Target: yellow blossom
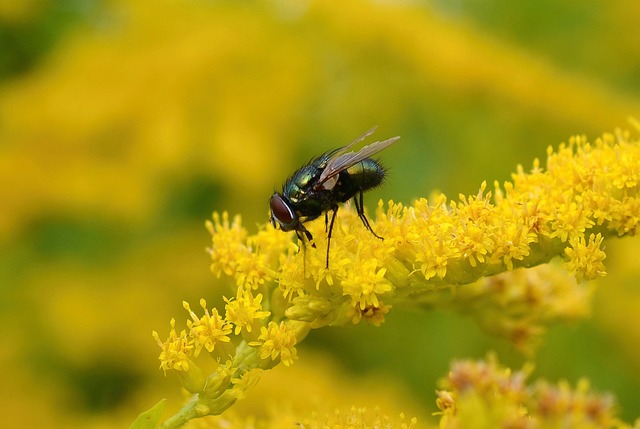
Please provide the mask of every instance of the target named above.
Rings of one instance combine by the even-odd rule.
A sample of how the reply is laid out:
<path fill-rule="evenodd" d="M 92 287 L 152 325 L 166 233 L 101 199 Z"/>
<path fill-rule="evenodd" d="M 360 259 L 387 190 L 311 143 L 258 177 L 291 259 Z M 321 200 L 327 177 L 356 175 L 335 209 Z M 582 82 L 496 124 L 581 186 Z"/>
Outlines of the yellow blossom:
<path fill-rule="evenodd" d="M 360 308 L 360 306 L 354 306 L 349 309 L 349 314 L 353 323 L 357 324 L 363 319 L 375 326 L 380 326 L 384 321 L 386 316 L 392 307 L 391 305 L 385 305 L 381 300 L 378 303 L 369 305 L 364 308 Z"/>
<path fill-rule="evenodd" d="M 192 311 L 188 303 L 183 302 L 183 306 L 189 313 L 192 319 L 187 322 L 190 337 L 194 339 L 195 345 L 194 357 L 198 355 L 203 347 L 211 353 L 214 349 L 217 342 L 230 342 L 229 335 L 233 328 L 231 324 L 223 319 L 218 313 L 218 310 L 214 308 L 210 314 L 207 308 L 205 299 L 201 299 L 200 304 L 203 309 L 205 314 L 200 318 Z"/>
<path fill-rule="evenodd" d="M 257 341 L 248 343 L 253 346 L 260 346 L 260 359 L 267 359 L 276 360 L 279 356 L 282 363 L 286 366 L 290 366 L 297 357 L 297 352 L 295 345 L 297 341 L 296 337 L 296 333 L 294 329 L 283 322 L 277 323 L 271 321 L 267 327 L 262 327 L 260 336 Z"/>
<path fill-rule="evenodd" d="M 169 369 L 180 371 L 189 371 L 189 357 L 193 348 L 193 340 L 188 337 L 187 333 L 184 329 L 178 335 L 175 329 L 175 319 L 171 319 L 170 324 L 171 328 L 168 339 L 164 342 L 161 341 L 157 332 L 153 331 L 153 336 L 162 350 L 159 357 L 161 363 L 160 367 L 165 373 Z"/>
<path fill-rule="evenodd" d="M 472 267 L 476 267 L 478 263 L 484 263 L 486 255 L 493 252 L 493 243 L 488 233 L 491 230 L 486 226 L 489 225 L 492 205 L 489 200 L 492 193 L 483 195 L 486 187 L 486 182 L 483 182 L 477 196 L 468 198 L 460 194 L 460 205 L 452 201 L 451 206 L 460 210 L 460 224 L 456 236 L 457 241 L 456 245 L 460 250 L 461 256 L 467 259 Z"/>
<path fill-rule="evenodd" d="M 253 253 L 250 253 L 243 257 L 239 257 L 236 262 L 236 271 L 235 275 L 236 279 L 236 285 L 256 290 L 267 281 L 272 279 L 271 275 L 265 263 L 265 255 Z"/>
<path fill-rule="evenodd" d="M 247 332 L 251 332 L 254 321 L 263 319 L 269 315 L 270 311 L 263 311 L 261 303 L 263 298 L 262 294 L 253 295 L 251 291 L 244 290 L 242 287 L 238 287 L 237 293 L 236 297 L 231 299 L 225 298 L 226 306 L 225 305 L 226 315 L 226 320 L 236 326 L 233 334 L 238 335 L 244 328 Z"/>
<path fill-rule="evenodd" d="M 244 242 L 247 236 L 247 231 L 241 227 L 241 217 L 236 215 L 230 224 L 228 213 L 224 212 L 222 215 L 222 220 L 218 213 L 214 213 L 213 217 L 213 221 L 207 221 L 205 225 L 207 229 L 211 234 L 213 238 L 212 248 L 208 249 L 212 260 L 211 268 L 212 272 L 218 277 L 223 273 L 227 275 L 231 275 L 235 274 L 238 263 L 238 255 L 247 255 L 249 250 Z"/>
<path fill-rule="evenodd" d="M 304 294 L 304 287 L 303 268 L 298 265 L 296 260 L 292 258 L 291 259 L 284 261 L 281 267 L 282 269 L 278 282 L 279 288 L 282 292 L 284 298 L 290 300 L 293 298 Z"/>
<path fill-rule="evenodd" d="M 589 239 L 587 244 L 584 236 L 579 236 L 570 240 L 571 247 L 565 248 L 565 253 L 569 259 L 565 265 L 570 272 L 575 274 L 578 280 L 584 279 L 589 280 L 606 275 L 603 261 L 606 257 L 605 253 L 601 248 L 604 237 L 599 233 L 597 234 L 590 234 Z"/>
<path fill-rule="evenodd" d="M 386 293 L 392 291 L 392 286 L 385 278 L 386 268 L 379 268 L 376 259 L 370 259 L 362 263 L 357 263 L 353 265 L 353 269 L 347 274 L 342 282 L 343 294 L 350 296 L 352 305 L 362 310 L 372 305 L 377 307 L 379 304 L 378 296 Z"/>

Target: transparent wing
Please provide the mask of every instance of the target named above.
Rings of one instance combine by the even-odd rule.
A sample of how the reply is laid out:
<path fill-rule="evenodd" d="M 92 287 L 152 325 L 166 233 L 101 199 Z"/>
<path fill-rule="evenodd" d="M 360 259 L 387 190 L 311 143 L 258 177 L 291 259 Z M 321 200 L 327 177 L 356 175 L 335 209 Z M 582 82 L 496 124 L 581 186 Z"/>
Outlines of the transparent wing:
<path fill-rule="evenodd" d="M 374 127 L 352 142 L 348 145 L 338 150 L 327 163 L 318 181 L 317 185 L 321 184 L 348 168 L 361 161 L 381 151 L 392 144 L 401 137 L 398 136 L 382 141 L 377 141 L 366 146 L 356 152 L 346 152 L 355 144 L 363 140 L 374 132 L 377 127 Z"/>
<path fill-rule="evenodd" d="M 375 132 L 378 127 L 374 126 L 353 141 L 347 145 L 337 150 L 335 155 L 339 155 L 346 152 L 348 150 L 353 146 L 358 143 L 362 141 Z"/>

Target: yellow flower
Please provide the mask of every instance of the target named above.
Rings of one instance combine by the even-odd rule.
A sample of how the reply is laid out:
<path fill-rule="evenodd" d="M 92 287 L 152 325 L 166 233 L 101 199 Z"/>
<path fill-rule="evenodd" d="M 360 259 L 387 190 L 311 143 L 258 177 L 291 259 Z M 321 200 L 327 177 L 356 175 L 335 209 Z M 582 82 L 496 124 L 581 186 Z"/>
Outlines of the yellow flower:
<path fill-rule="evenodd" d="M 261 327 L 261 333 L 257 341 L 248 343 L 253 346 L 260 346 L 260 359 L 266 359 L 270 358 L 275 361 L 279 356 L 282 363 L 286 366 L 290 366 L 297 357 L 297 352 L 295 345 L 297 341 L 295 330 L 284 322 L 276 323 L 271 321 L 267 327 Z"/>
<path fill-rule="evenodd" d="M 384 321 L 386 316 L 392 307 L 391 305 L 385 305 L 381 300 L 376 304 L 371 304 L 362 309 L 360 306 L 355 306 L 350 308 L 348 314 L 355 325 L 363 319 L 375 326 L 380 326 Z"/>
<path fill-rule="evenodd" d="M 153 330 L 152 334 L 155 339 L 162 350 L 159 357 L 161 362 L 160 367 L 165 373 L 169 369 L 180 371 L 189 371 L 189 360 L 193 347 L 193 340 L 188 337 L 187 333 L 184 329 L 178 335 L 175 329 L 175 319 L 171 319 L 170 324 L 171 328 L 168 339 L 164 342 L 161 341 L 157 332 Z"/>
<path fill-rule="evenodd" d="M 221 342 L 228 343 L 230 340 L 229 335 L 233 329 L 232 325 L 226 321 L 218 314 L 218 310 L 214 308 L 211 314 L 207 308 L 205 299 L 201 299 L 200 304 L 205 313 L 201 318 L 194 313 L 187 302 L 183 302 L 183 306 L 189 313 L 192 319 L 187 322 L 189 330 L 189 336 L 194 339 L 195 347 L 194 356 L 198 356 L 203 347 L 210 352 L 214 350 L 216 343 Z"/>
<path fill-rule="evenodd" d="M 230 224 L 228 213 L 224 212 L 221 219 L 219 213 L 214 213 L 213 218 L 213 222 L 208 221 L 204 224 L 212 236 L 212 247 L 208 250 L 212 260 L 211 269 L 214 274 L 218 277 L 223 273 L 230 276 L 235 274 L 240 257 L 245 256 L 249 254 L 249 250 L 244 242 L 247 236 L 247 231 L 241 227 L 241 217 L 236 215 Z"/>
<path fill-rule="evenodd" d="M 386 268 L 378 268 L 378 262 L 374 259 L 369 259 L 359 264 L 357 263 L 353 265 L 353 269 L 346 274 L 342 282 L 343 295 L 350 296 L 352 305 L 362 310 L 370 306 L 379 306 L 378 296 L 386 293 L 392 291 L 392 286 L 385 278 Z"/>
<path fill-rule="evenodd" d="M 596 235 L 591 233 L 587 244 L 584 236 L 580 236 L 570 239 L 570 247 L 565 248 L 565 253 L 569 259 L 565 265 L 570 272 L 575 274 L 579 282 L 583 279 L 589 280 L 606 275 L 605 269 L 603 261 L 607 256 L 601 248 L 604 237 L 599 233 Z"/>
<path fill-rule="evenodd" d="M 229 216 L 227 212 L 223 212 L 221 217 L 218 213 L 213 213 L 213 220 L 204 224 L 212 236 L 212 245 L 208 250 L 212 261 L 211 266 L 212 271 L 218 278 L 223 274 L 234 277 L 236 286 L 242 286 L 249 289 L 257 289 L 266 282 L 273 280 L 277 273 L 269 267 L 277 261 L 284 250 L 291 245 L 291 241 L 281 234 L 273 234 L 273 228 L 268 227 L 249 237 L 246 229 L 241 226 L 241 216 L 234 216 L 233 221 L 229 222 Z"/>
<path fill-rule="evenodd" d="M 234 335 L 238 335 L 243 329 L 250 333 L 253 329 L 254 321 L 266 318 L 271 313 L 268 311 L 263 311 L 261 303 L 263 298 L 262 294 L 253 295 L 251 291 L 244 290 L 242 287 L 238 287 L 236 297 L 230 299 L 224 298 L 226 304 L 225 308 L 226 312 L 226 320 L 235 325 Z"/>

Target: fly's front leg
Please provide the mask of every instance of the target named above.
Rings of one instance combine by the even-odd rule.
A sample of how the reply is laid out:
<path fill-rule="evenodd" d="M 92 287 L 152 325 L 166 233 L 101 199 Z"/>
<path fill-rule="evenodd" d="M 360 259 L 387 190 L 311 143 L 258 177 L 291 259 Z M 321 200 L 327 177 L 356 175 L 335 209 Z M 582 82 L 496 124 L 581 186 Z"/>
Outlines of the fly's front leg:
<path fill-rule="evenodd" d="M 329 224 L 327 243 L 326 262 L 326 267 L 328 270 L 329 264 L 329 254 L 330 244 L 334 223 L 338 209 L 338 206 L 334 206 L 336 207 L 333 207 L 333 213 L 331 219 L 330 226 Z M 325 216 L 327 216 L 326 213 Z"/>
<path fill-rule="evenodd" d="M 301 244 L 303 252 L 303 272 L 306 277 L 306 252 L 307 248 L 305 240 L 309 242 L 313 248 L 317 248 L 313 241 L 313 237 L 311 233 L 301 224 L 300 225 L 301 229 L 295 231 L 298 238 Z"/>
<path fill-rule="evenodd" d="M 300 229 L 295 231 L 298 238 L 302 243 L 304 247 L 304 244 L 305 240 L 308 241 L 313 248 L 316 248 L 315 242 L 313 241 L 313 237 L 311 233 L 302 225 L 300 225 Z"/>

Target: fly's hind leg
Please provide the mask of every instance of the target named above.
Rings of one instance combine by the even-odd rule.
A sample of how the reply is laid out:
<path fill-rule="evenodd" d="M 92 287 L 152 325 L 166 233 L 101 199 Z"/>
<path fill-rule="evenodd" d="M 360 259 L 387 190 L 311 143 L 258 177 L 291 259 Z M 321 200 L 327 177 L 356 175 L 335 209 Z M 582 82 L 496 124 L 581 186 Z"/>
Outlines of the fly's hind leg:
<path fill-rule="evenodd" d="M 364 213 L 363 196 L 363 191 L 359 191 L 359 196 L 354 196 L 354 200 L 356 207 L 357 213 L 364 225 L 375 237 L 382 240 L 383 238 L 375 233 L 372 228 L 367 218 Z"/>

